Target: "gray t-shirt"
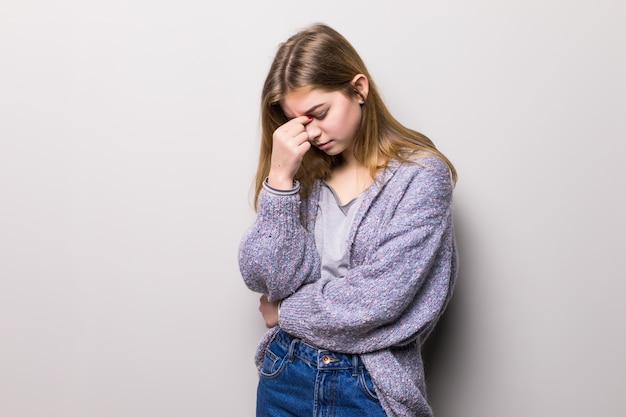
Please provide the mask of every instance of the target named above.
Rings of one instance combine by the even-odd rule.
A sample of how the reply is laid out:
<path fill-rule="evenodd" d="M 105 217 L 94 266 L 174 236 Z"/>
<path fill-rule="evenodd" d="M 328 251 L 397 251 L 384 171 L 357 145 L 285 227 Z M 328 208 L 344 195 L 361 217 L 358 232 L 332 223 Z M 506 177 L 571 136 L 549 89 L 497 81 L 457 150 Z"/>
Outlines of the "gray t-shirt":
<path fill-rule="evenodd" d="M 317 249 L 321 259 L 321 277 L 339 278 L 344 277 L 348 268 L 347 238 L 360 202 L 362 198 L 363 192 L 347 203 L 342 205 L 334 190 L 327 184 L 323 182 L 314 233 Z"/>

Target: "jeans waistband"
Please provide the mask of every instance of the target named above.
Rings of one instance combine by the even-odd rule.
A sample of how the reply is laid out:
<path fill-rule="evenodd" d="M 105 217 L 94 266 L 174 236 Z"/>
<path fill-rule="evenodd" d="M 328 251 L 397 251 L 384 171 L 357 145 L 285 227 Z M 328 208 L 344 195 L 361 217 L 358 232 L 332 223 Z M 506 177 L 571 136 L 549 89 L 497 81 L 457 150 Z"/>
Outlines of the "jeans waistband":
<path fill-rule="evenodd" d="M 308 344 L 300 339 L 296 338 L 281 329 L 276 335 L 274 339 L 276 341 L 289 351 L 289 358 L 297 357 L 320 369 L 331 370 L 348 369 L 353 368 L 353 373 L 357 374 L 364 365 L 358 354 L 345 354 L 317 348 Z"/>

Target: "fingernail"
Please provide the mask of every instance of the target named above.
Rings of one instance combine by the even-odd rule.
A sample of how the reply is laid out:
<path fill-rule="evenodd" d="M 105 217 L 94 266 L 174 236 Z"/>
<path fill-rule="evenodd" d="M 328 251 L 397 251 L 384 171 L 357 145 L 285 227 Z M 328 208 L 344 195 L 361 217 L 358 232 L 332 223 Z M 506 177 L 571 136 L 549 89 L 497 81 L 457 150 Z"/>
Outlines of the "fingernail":
<path fill-rule="evenodd" d="M 306 115 L 309 120 L 310 120 L 314 117 L 313 116 L 309 115 Z"/>

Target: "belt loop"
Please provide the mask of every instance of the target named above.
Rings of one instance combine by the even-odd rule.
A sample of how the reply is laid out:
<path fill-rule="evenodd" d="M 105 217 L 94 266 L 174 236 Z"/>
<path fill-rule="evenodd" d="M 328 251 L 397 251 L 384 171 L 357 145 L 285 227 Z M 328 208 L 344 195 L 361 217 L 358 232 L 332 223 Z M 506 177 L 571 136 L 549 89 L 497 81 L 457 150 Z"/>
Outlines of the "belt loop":
<path fill-rule="evenodd" d="M 293 359 L 295 347 L 298 342 L 298 339 L 294 338 L 293 337 L 289 348 L 288 356 L 288 360 L 289 362 L 293 362 Z"/>
<path fill-rule="evenodd" d="M 359 357 L 357 354 L 353 354 L 352 356 L 353 364 L 353 372 L 352 376 L 356 376 L 355 377 L 359 375 Z"/>

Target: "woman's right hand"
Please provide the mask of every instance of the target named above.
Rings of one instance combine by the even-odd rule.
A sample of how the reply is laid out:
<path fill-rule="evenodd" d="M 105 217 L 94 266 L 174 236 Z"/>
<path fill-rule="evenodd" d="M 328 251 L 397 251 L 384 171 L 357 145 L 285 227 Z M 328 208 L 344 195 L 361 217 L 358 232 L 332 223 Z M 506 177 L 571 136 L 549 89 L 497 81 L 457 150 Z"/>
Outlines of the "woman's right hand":
<path fill-rule="evenodd" d="M 277 128 L 273 134 L 273 146 L 271 158 L 271 165 L 268 180 L 268 185 L 274 188 L 285 190 L 292 189 L 294 177 L 300 165 L 305 154 L 311 147 L 308 134 L 305 127 L 313 118 L 305 115 L 294 118 Z"/>

